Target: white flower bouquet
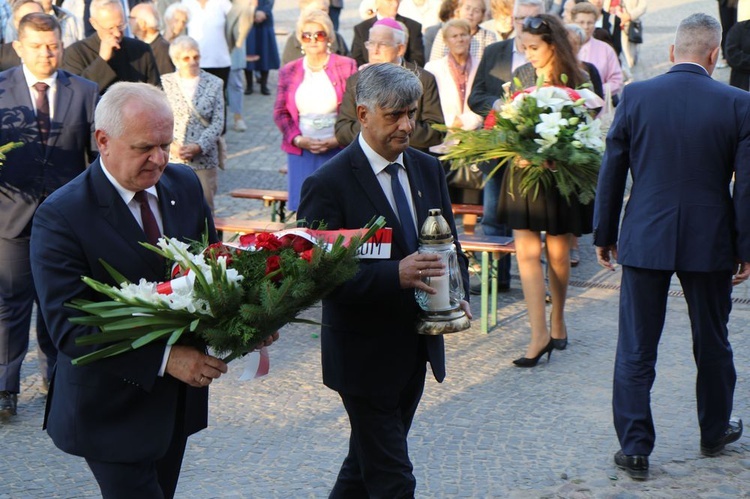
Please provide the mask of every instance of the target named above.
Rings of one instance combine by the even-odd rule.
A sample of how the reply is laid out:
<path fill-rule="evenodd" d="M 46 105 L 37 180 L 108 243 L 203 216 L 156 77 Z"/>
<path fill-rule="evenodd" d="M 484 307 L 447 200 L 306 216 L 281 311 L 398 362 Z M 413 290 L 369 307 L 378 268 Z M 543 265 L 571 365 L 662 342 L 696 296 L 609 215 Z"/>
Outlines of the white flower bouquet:
<path fill-rule="evenodd" d="M 542 187 L 546 189 L 554 186 L 569 203 L 572 196 L 585 205 L 593 200 L 604 147 L 603 133 L 600 120 L 592 118 L 591 110 L 602 106 L 603 101 L 588 89 L 573 89 L 565 87 L 539 85 L 515 93 L 504 102 L 499 111 L 491 111 L 485 121 L 484 129 L 472 131 L 456 131 L 450 137 L 455 143 L 441 159 L 458 160 L 459 164 L 493 160 L 499 160 L 498 168 L 508 162 L 518 175 L 509 175 L 511 192 L 515 176 L 520 180 L 519 190 L 522 195 L 536 197 Z"/>

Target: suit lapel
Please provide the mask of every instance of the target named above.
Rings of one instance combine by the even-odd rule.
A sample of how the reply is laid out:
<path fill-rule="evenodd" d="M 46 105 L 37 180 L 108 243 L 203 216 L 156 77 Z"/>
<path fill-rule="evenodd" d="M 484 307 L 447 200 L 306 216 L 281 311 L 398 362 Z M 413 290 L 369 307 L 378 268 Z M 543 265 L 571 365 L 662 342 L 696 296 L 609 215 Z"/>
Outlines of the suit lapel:
<path fill-rule="evenodd" d="M 397 216 L 390 204 L 367 158 L 362 150 L 356 137 L 350 148 L 351 152 L 351 158 L 352 172 L 355 177 L 362 187 L 366 195 L 374 206 L 376 212 L 385 216 L 386 220 L 387 226 L 394 228 L 394 238 L 395 242 L 402 250 L 404 255 L 409 253 L 407 242 L 405 238 Z"/>
<path fill-rule="evenodd" d="M 119 235 L 125 245 L 147 263 L 156 279 L 162 279 L 164 275 L 163 259 L 155 253 L 141 246 L 140 241 L 146 241 L 145 234 L 131 212 L 103 172 L 101 164 L 97 159 L 90 167 L 92 186 L 103 217 L 113 228 L 115 234 Z"/>
<path fill-rule="evenodd" d="M 34 147 L 34 156 L 40 158 L 44 156 L 44 148 L 41 141 L 41 136 L 39 130 L 29 89 L 22 68 L 19 66 L 12 70 L 13 73 L 10 79 L 10 84 L 7 90 L 10 95 L 9 101 L 18 105 L 22 110 L 27 111 L 22 113 L 24 122 L 17 125 L 22 129 L 21 136 L 28 138 L 25 147 Z"/>
<path fill-rule="evenodd" d="M 419 162 L 408 148 L 404 154 L 405 166 L 409 181 L 414 208 L 416 215 L 417 232 L 421 232 L 421 228 L 427 217 L 428 211 L 431 207 L 426 205 L 427 201 L 424 196 L 425 191 L 424 180 L 418 166 Z"/>
<path fill-rule="evenodd" d="M 72 100 L 74 96 L 72 89 L 70 87 L 70 80 L 63 72 L 59 71 L 57 73 L 56 94 L 54 108 L 54 118 L 51 122 L 51 128 L 45 153 L 45 161 L 49 158 L 50 151 L 55 147 L 58 139 L 62 132 L 62 128 L 66 120 L 66 116 L 70 108 Z"/>
<path fill-rule="evenodd" d="M 156 187 L 159 199 L 159 205 L 161 214 L 163 229 L 163 235 L 166 237 L 172 237 L 176 234 L 180 234 L 179 225 L 180 218 L 179 215 L 179 210 L 183 208 L 179 204 L 176 199 L 174 186 L 167 177 L 163 175 Z M 168 164 L 167 168 L 171 168 Z"/>

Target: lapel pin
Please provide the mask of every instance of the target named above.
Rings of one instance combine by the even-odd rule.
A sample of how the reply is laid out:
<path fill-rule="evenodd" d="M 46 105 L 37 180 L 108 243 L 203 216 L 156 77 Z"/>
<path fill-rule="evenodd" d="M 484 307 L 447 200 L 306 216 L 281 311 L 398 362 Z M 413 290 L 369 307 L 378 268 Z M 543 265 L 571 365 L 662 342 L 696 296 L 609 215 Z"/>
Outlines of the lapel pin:
<path fill-rule="evenodd" d="M 173 207 L 176 203 L 174 200 L 171 200 L 170 203 Z"/>

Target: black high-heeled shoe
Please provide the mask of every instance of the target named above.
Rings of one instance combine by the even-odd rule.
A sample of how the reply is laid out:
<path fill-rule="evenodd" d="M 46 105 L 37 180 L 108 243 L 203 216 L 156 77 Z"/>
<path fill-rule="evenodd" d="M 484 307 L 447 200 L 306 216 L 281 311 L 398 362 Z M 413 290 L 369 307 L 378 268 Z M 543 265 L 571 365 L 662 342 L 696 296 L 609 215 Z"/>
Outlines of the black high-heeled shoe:
<path fill-rule="evenodd" d="M 565 338 L 560 339 L 552 338 L 551 340 L 553 348 L 557 350 L 565 350 L 567 346 L 568 341 L 567 337 Z"/>
<path fill-rule="evenodd" d="M 553 349 L 553 341 L 551 338 L 550 341 L 539 353 L 536 357 L 532 358 L 521 357 L 513 361 L 513 364 L 518 367 L 528 368 L 535 367 L 540 359 L 544 354 L 547 354 L 547 361 L 548 363 Z"/>

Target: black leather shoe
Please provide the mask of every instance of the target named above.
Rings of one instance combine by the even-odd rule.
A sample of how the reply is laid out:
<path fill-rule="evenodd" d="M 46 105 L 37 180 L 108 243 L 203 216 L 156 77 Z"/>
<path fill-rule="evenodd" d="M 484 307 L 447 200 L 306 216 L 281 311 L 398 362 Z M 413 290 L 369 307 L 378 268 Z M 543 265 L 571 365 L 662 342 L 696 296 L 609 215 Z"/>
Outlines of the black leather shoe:
<path fill-rule="evenodd" d="M 0 417 L 4 418 L 16 415 L 17 403 L 17 394 L 6 391 L 0 391 Z"/>
<path fill-rule="evenodd" d="M 738 441 L 743 432 L 743 424 L 741 419 L 736 420 L 730 420 L 728 426 L 723 435 L 718 441 L 712 442 L 707 442 L 701 441 L 701 454 L 708 457 L 715 457 L 723 451 L 726 445 Z"/>
<path fill-rule="evenodd" d="M 647 456 L 637 455 L 628 456 L 624 454 L 622 450 L 619 450 L 614 456 L 614 460 L 617 467 L 623 470 L 634 480 L 646 480 L 648 477 L 649 461 Z"/>

